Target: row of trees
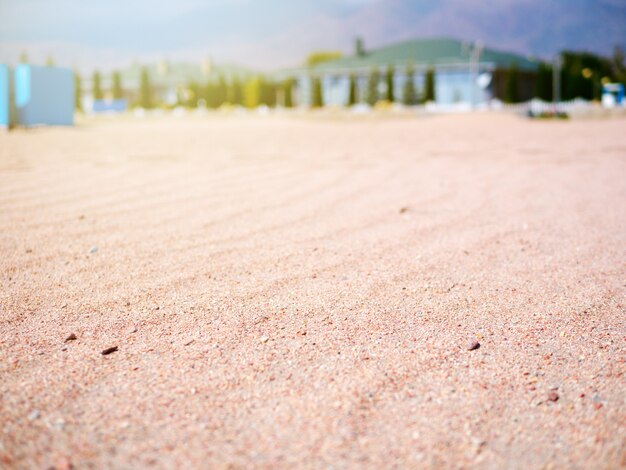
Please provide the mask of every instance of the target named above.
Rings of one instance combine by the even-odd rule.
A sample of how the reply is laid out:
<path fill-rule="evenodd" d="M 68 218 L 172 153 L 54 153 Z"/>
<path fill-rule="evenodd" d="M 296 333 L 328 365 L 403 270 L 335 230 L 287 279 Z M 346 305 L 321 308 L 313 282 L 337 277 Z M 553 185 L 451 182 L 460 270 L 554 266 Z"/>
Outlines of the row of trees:
<path fill-rule="evenodd" d="M 216 80 L 203 84 L 195 82 L 191 82 L 185 87 L 178 90 L 177 104 L 189 107 L 196 107 L 203 105 L 209 108 L 218 108 L 224 105 L 244 106 L 250 108 L 255 108 L 261 105 L 273 107 L 279 104 L 285 107 L 293 107 L 293 93 L 294 79 L 288 79 L 280 82 L 269 80 L 262 76 L 255 76 L 245 80 L 237 78 L 228 81 L 222 76 Z"/>
<path fill-rule="evenodd" d="M 116 100 L 125 98 L 125 94 L 122 85 L 122 81 L 120 72 L 115 71 L 112 75 L 111 97 Z M 95 71 L 92 77 L 92 96 L 94 100 L 100 100 L 104 99 L 105 93 L 102 87 L 102 78 L 99 71 Z M 82 91 L 83 89 L 81 76 L 76 72 L 74 72 L 75 106 L 77 110 L 82 110 Z"/>
<path fill-rule="evenodd" d="M 223 75 L 216 80 L 210 81 L 204 84 L 192 81 L 177 90 L 176 106 L 218 108 L 224 105 L 236 105 L 254 108 L 263 105 L 271 107 L 276 106 L 279 97 L 283 106 L 293 107 L 293 79 L 289 79 L 279 82 L 268 80 L 261 76 L 256 76 L 244 81 L 238 78 L 227 81 Z M 131 105 L 149 109 L 161 105 L 147 69 L 143 68 L 140 75 L 138 92 L 132 98 Z M 129 97 L 122 87 L 121 73 L 113 71 L 111 83 L 110 96 L 114 99 L 121 99 Z M 96 71 L 92 76 L 91 85 L 91 95 L 94 100 L 102 100 L 105 96 L 100 72 Z M 82 80 L 79 74 L 75 72 L 75 105 L 78 110 L 82 110 Z"/>
<path fill-rule="evenodd" d="M 597 100 L 601 98 L 603 85 L 610 82 L 618 82 L 626 84 L 626 62 L 625 52 L 619 47 L 615 47 L 612 57 L 604 57 L 593 53 L 566 51 L 560 55 L 562 61 L 559 79 L 561 86 L 561 94 L 560 99 L 568 101 L 578 98 L 589 100 Z M 539 65 L 535 78 L 535 83 L 533 96 L 546 101 L 553 101 L 553 65 L 542 61 Z M 519 73 L 516 66 L 512 65 L 507 72 L 504 101 L 509 102 L 518 102 L 520 99 L 518 77 Z"/>
<path fill-rule="evenodd" d="M 177 100 L 176 105 L 190 107 L 205 106 L 209 108 L 217 108 L 228 104 L 255 108 L 262 105 L 273 107 L 279 104 L 288 108 L 294 105 L 293 92 L 295 80 L 291 78 L 281 81 L 270 80 L 262 76 L 256 76 L 243 80 L 236 77 L 229 81 L 223 76 L 203 84 L 192 81 L 177 90 Z M 378 70 L 373 69 L 367 80 L 365 102 L 371 105 L 383 100 L 389 102 L 400 101 L 408 105 L 435 100 L 435 71 L 431 69 L 426 72 L 424 93 L 420 97 L 415 86 L 415 73 L 413 68 L 409 66 L 402 92 L 395 91 L 393 68 L 388 68 L 383 78 Z M 150 109 L 158 105 L 148 71 L 145 67 L 141 72 L 139 87 L 132 105 Z M 121 99 L 127 96 L 122 86 L 121 73 L 112 72 L 110 95 L 113 99 Z M 312 81 L 312 90 L 311 105 L 316 108 L 324 105 L 323 91 L 320 78 L 314 77 Z M 94 100 L 103 100 L 105 95 L 100 72 L 95 71 L 91 81 L 91 94 Z M 356 105 L 359 101 L 358 84 L 356 75 L 351 75 L 350 80 L 348 105 Z M 79 74 L 75 72 L 76 108 L 80 110 L 82 106 L 82 80 Z"/>

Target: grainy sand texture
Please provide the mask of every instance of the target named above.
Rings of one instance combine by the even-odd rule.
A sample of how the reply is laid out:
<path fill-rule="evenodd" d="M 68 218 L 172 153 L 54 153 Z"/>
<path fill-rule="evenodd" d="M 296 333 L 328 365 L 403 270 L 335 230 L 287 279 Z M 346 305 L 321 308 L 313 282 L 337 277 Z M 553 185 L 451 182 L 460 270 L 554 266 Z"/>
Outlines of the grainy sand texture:
<path fill-rule="evenodd" d="M 510 115 L 484 114 L 401 119 L 224 116 L 98 119 L 67 129 L 44 128 L 0 134 L 0 467 L 5 468 L 504 468 L 624 468 L 626 464 L 626 119 L 533 122 Z"/>

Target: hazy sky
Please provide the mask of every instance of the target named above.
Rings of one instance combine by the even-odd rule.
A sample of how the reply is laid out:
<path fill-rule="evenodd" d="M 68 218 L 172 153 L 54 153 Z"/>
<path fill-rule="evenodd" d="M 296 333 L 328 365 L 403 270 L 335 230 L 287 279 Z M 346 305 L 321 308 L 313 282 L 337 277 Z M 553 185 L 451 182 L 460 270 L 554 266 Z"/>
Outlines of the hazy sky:
<path fill-rule="evenodd" d="M 34 62 L 42 62 L 50 54 L 58 64 L 74 66 L 87 70 L 97 66 L 103 69 L 126 64 L 133 60 L 177 59 L 197 60 L 210 55 L 214 60 L 268 69 L 301 63 L 309 51 L 319 49 L 351 51 L 354 37 L 360 34 L 371 47 L 405 39 L 433 36 L 451 36 L 466 40 L 481 39 L 490 46 L 543 56 L 547 56 L 562 48 L 581 48 L 609 54 L 615 44 L 626 46 L 626 0 L 168 0 L 0 0 L 0 61 L 15 62 L 23 49 Z"/>

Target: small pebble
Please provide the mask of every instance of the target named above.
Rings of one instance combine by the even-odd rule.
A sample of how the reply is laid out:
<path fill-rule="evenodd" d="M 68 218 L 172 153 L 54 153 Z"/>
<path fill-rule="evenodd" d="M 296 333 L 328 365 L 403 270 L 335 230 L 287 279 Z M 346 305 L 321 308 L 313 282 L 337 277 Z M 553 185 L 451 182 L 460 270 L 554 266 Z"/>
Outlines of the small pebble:
<path fill-rule="evenodd" d="M 89 254 L 93 254 L 97 252 L 98 251 L 98 247 L 96 246 L 92 246 L 89 250 Z"/>
<path fill-rule="evenodd" d="M 472 441 L 473 447 L 474 445 L 474 450 L 476 454 L 480 454 L 487 443 L 485 440 L 478 438 L 473 438 Z"/>
<path fill-rule="evenodd" d="M 479 349 L 481 345 L 480 344 L 477 340 L 473 339 L 474 340 L 469 340 L 467 344 L 467 350 L 471 351 L 474 350 Z"/>
<path fill-rule="evenodd" d="M 50 427 L 55 429 L 61 431 L 64 429 L 65 425 L 65 421 L 63 419 L 59 419 L 50 424 Z"/>
<path fill-rule="evenodd" d="M 260 339 L 261 343 L 267 343 L 269 340 L 270 339 L 266 336 L 262 336 Z"/>
<path fill-rule="evenodd" d="M 31 421 L 33 421 L 39 418 L 40 417 L 40 413 L 39 410 L 33 410 L 28 416 L 28 420 Z"/>
<path fill-rule="evenodd" d="M 73 333 L 71 333 L 65 340 L 65 342 L 73 341 L 77 339 L 77 336 Z"/>
<path fill-rule="evenodd" d="M 555 391 L 553 390 L 548 393 L 548 400 L 554 402 L 558 401 L 559 399 L 559 394 Z"/>
<path fill-rule="evenodd" d="M 118 347 L 117 346 L 113 346 L 113 347 L 108 348 L 102 351 L 101 354 L 104 355 L 108 355 L 114 352 L 118 351 Z"/>
<path fill-rule="evenodd" d="M 401 207 L 399 211 L 400 214 L 403 214 L 407 212 L 408 211 L 408 207 Z"/>

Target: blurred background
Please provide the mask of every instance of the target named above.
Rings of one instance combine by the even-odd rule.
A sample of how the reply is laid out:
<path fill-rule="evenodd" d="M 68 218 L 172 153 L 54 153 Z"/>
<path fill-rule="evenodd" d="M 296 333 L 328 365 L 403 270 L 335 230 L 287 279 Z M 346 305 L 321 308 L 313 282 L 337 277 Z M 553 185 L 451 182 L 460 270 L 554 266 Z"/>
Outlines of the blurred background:
<path fill-rule="evenodd" d="M 174 3 L 133 0 L 122 2 L 59 0 L 0 0 L 0 62 L 12 67 L 24 65 L 71 69 L 73 77 L 73 100 L 76 110 L 92 113 L 132 110 L 243 107 L 352 107 L 364 111 L 376 106 L 412 106 L 427 105 L 438 110 L 465 110 L 540 100 L 544 102 L 602 102 L 609 108 L 621 103 L 626 75 L 624 52 L 626 45 L 626 2 L 619 0 L 557 0 L 546 3 L 539 0 L 480 1 L 476 0 L 331 0 L 291 2 L 286 0 L 182 0 Z M 535 104 L 539 113 L 552 109 Z"/>

